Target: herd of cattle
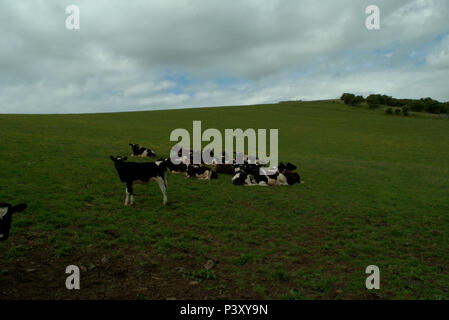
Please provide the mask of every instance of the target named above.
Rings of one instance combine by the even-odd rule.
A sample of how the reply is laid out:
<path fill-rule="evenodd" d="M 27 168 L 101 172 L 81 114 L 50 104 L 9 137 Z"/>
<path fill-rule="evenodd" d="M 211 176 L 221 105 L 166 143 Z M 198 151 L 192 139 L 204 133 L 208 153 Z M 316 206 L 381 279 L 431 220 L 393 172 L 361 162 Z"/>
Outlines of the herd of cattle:
<path fill-rule="evenodd" d="M 114 164 L 121 181 L 126 184 L 126 191 L 125 206 L 134 204 L 133 183 L 147 183 L 151 180 L 155 180 L 158 184 L 163 196 L 163 204 L 166 205 L 167 201 L 167 197 L 166 190 L 168 186 L 167 176 L 167 172 L 178 173 L 185 173 L 186 177 L 205 180 L 216 179 L 219 174 L 227 174 L 232 175 L 232 181 L 234 185 L 256 186 L 285 185 L 292 185 L 302 183 L 299 175 L 296 171 L 296 166 L 290 163 L 280 163 L 275 172 L 268 172 L 263 167 L 264 164 L 257 158 L 252 159 L 242 154 L 242 162 L 237 163 L 235 159 L 231 159 L 224 153 L 220 155 L 221 159 L 214 157 L 213 151 L 209 151 L 209 155 L 211 160 L 209 164 L 204 163 L 203 157 L 195 157 L 196 151 L 179 149 L 177 159 L 161 158 L 154 162 L 127 162 L 128 157 L 110 156 Z M 135 144 L 130 144 L 132 151 L 131 156 L 138 157 L 156 157 L 156 153 L 152 150 Z M 201 164 L 193 164 L 195 158 L 201 158 Z"/>
<path fill-rule="evenodd" d="M 158 184 L 163 196 L 163 204 L 167 205 L 167 189 L 168 185 L 167 176 L 167 172 L 180 173 L 185 173 L 186 177 L 208 180 L 217 178 L 219 174 L 227 174 L 232 175 L 232 184 L 249 186 L 288 185 L 298 184 L 302 183 L 299 174 L 295 172 L 296 166 L 290 163 L 280 163 L 276 172 L 265 172 L 262 167 L 263 163 L 257 159 L 251 159 L 246 156 L 241 157 L 244 159 L 243 164 L 237 164 L 235 159 L 229 159 L 225 153 L 221 154 L 221 159 L 215 158 L 212 152 L 208 153 L 212 158 L 212 164 L 207 165 L 202 160 L 202 164 L 192 164 L 193 162 L 195 151 L 189 150 L 179 150 L 177 159 L 173 162 L 169 159 L 160 159 L 154 162 L 128 162 L 126 157 L 116 156 L 109 156 L 114 163 L 120 179 L 126 186 L 126 191 L 125 206 L 134 204 L 134 200 L 133 183 L 147 183 L 151 180 L 155 180 Z M 8 239 L 13 214 L 17 212 L 25 211 L 27 204 L 21 204 L 14 206 L 7 203 L 0 203 L 0 242 Z M 132 156 L 139 157 L 156 157 L 156 153 L 152 150 L 135 144 L 130 144 L 132 151 Z M 191 155 L 187 158 L 185 154 Z"/>

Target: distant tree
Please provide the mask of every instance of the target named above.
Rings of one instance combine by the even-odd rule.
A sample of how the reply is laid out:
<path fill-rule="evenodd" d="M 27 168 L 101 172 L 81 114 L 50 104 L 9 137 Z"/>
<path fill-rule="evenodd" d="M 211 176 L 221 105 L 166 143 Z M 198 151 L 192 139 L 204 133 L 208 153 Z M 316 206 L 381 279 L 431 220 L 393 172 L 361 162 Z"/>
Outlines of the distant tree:
<path fill-rule="evenodd" d="M 424 109 L 424 104 L 422 100 L 412 100 L 412 101 L 408 103 L 412 111 L 418 112 L 422 112 Z"/>
<path fill-rule="evenodd" d="M 387 110 L 386 108 L 386 114 L 391 115 L 393 114 L 393 112 L 392 108 L 388 108 Z"/>
<path fill-rule="evenodd" d="M 445 102 L 447 103 L 442 103 L 440 106 L 440 111 L 441 113 L 445 113 L 445 114 L 449 113 L 449 102 Z"/>
<path fill-rule="evenodd" d="M 383 104 L 390 106 L 396 106 L 398 105 L 397 100 L 390 96 L 383 95 L 383 99 L 385 103 Z"/>
<path fill-rule="evenodd" d="M 380 95 L 376 94 L 370 94 L 366 99 L 366 101 L 370 109 L 374 109 L 379 107 L 380 101 Z"/>
<path fill-rule="evenodd" d="M 365 101 L 366 100 L 362 97 L 364 96 L 356 96 L 351 100 L 350 104 L 354 106 L 360 105 L 361 103 Z"/>
<path fill-rule="evenodd" d="M 400 115 L 401 113 L 401 108 L 396 108 L 394 112 L 396 116 L 397 115 Z"/>
<path fill-rule="evenodd" d="M 440 102 L 429 97 L 425 98 L 422 98 L 421 101 L 423 102 L 424 106 L 424 110 L 429 113 L 433 113 L 436 114 L 440 113 L 440 107 L 441 103 Z"/>
<path fill-rule="evenodd" d="M 355 95 L 350 93 L 343 93 L 343 94 L 340 99 L 346 104 L 351 104 L 352 101 L 355 97 Z"/>

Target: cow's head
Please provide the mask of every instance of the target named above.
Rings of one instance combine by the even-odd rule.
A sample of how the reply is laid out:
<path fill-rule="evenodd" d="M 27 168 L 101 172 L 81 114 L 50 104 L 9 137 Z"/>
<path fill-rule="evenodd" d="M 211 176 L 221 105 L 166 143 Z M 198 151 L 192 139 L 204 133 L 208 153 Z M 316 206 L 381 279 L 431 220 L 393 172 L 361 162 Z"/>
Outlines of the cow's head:
<path fill-rule="evenodd" d="M 139 149 L 139 145 L 138 144 L 134 144 L 130 143 L 129 145 L 130 145 L 133 151 L 133 152 L 138 150 Z"/>
<path fill-rule="evenodd" d="M 286 178 L 289 185 L 297 184 L 301 184 L 301 179 L 299 174 L 293 171 L 297 168 L 294 164 L 290 163 L 284 164 L 285 163 L 280 163 L 278 167 L 278 171 L 283 174 Z"/>
<path fill-rule="evenodd" d="M 123 163 L 123 162 L 127 160 L 129 158 L 120 156 L 115 157 L 111 155 L 110 158 L 114 163 L 116 168 L 120 167 Z"/>
<path fill-rule="evenodd" d="M 232 178 L 232 180 L 233 184 L 238 185 L 244 185 L 246 180 L 248 176 L 244 171 L 239 171 L 241 172 L 237 172 Z"/>
<path fill-rule="evenodd" d="M 149 149 L 147 149 L 147 156 L 150 157 L 155 157 L 156 155 L 156 154 L 153 150 Z"/>
<path fill-rule="evenodd" d="M 11 206 L 10 204 L 4 203 L 0 203 L 0 241 L 3 241 L 8 239 L 12 219 L 12 215 L 17 212 L 21 212 L 25 210 L 27 206 L 26 204 L 20 204 L 16 206 Z"/>
<path fill-rule="evenodd" d="M 283 173 L 287 171 L 292 171 L 296 170 L 297 167 L 289 162 L 290 163 L 285 164 L 281 162 L 278 167 L 278 171 L 281 173 Z"/>

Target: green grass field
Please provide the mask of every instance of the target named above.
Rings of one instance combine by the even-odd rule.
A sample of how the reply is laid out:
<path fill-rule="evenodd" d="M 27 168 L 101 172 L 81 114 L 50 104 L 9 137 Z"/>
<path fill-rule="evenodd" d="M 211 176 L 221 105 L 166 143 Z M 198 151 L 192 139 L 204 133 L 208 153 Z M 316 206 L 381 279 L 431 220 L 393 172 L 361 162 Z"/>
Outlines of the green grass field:
<path fill-rule="evenodd" d="M 14 217 L 10 240 L 0 243 L 0 299 L 69 299 L 75 298 L 178 299 L 266 299 L 449 299 L 449 121 L 411 117 L 388 116 L 381 110 L 349 107 L 337 102 L 299 102 L 243 107 L 209 108 L 127 113 L 80 115 L 1 115 L 0 202 L 26 202 L 30 208 Z M 130 155 L 128 143 L 133 142 L 155 149 L 157 153 L 167 155 L 174 142 L 169 141 L 170 132 L 176 128 L 192 129 L 192 120 L 201 120 L 203 130 L 209 128 L 279 128 L 279 159 L 295 163 L 305 184 L 285 187 L 238 187 L 233 185 L 230 176 L 222 175 L 215 181 L 190 180 L 179 174 L 169 174 L 168 206 L 163 208 L 161 195 L 156 183 L 135 186 L 136 206 L 124 208 L 124 185 L 120 182 L 109 155 Z M 65 269 L 70 263 L 81 267 L 81 291 L 65 289 Z M 365 268 L 372 264 L 379 266 L 381 274 L 381 289 L 369 291 L 365 287 Z M 207 271 L 203 265 L 210 259 L 217 264 Z"/>

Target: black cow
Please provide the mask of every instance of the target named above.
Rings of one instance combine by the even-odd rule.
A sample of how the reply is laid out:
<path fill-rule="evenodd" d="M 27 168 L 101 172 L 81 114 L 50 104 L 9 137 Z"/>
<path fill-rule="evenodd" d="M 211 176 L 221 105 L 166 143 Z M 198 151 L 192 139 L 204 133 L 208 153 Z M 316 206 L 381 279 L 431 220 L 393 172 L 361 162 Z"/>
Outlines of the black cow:
<path fill-rule="evenodd" d="M 167 205 L 167 200 L 166 189 L 168 185 L 166 174 L 167 170 L 165 161 L 148 162 L 144 163 L 126 162 L 127 157 L 122 158 L 121 156 L 114 157 L 110 155 L 110 158 L 114 163 L 121 181 L 126 183 L 126 191 L 125 206 L 129 205 L 129 200 L 131 200 L 131 205 L 134 205 L 133 183 L 147 183 L 151 180 L 155 180 L 158 184 L 161 190 L 163 197 L 163 205 Z"/>
<path fill-rule="evenodd" d="M 18 205 L 14 206 L 8 203 L 0 203 L 0 241 L 8 240 L 11 225 L 12 217 L 13 214 L 17 212 L 21 212 L 25 210 L 27 207 L 27 205 L 23 203 Z"/>
<path fill-rule="evenodd" d="M 131 156 L 142 157 L 155 157 L 156 155 L 153 150 L 143 147 L 142 147 L 137 144 L 129 144 L 131 147 L 133 152 Z"/>

